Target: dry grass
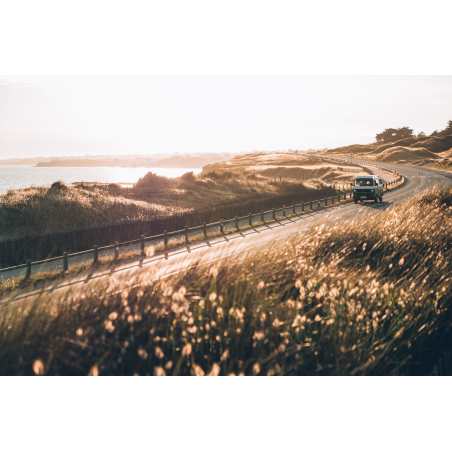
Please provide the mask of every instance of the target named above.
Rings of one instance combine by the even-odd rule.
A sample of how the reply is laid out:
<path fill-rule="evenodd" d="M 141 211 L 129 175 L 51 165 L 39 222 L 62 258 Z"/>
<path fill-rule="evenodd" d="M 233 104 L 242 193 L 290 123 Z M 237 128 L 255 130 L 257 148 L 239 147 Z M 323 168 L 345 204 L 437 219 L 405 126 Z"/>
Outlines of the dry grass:
<path fill-rule="evenodd" d="M 33 289 L 42 288 L 44 283 L 49 281 L 62 280 L 69 276 L 76 277 L 86 275 L 86 271 L 94 269 L 98 270 L 122 263 L 132 260 L 135 260 L 141 256 L 141 250 L 134 250 L 120 253 L 117 259 L 113 255 L 98 258 L 98 263 L 84 263 L 71 266 L 67 271 L 60 270 L 48 271 L 39 271 L 27 278 L 23 276 L 15 278 L 11 278 L 0 282 L 0 294 L 4 295 L 15 296 L 16 292 L 25 289 Z M 163 243 L 145 248 L 145 256 L 149 257 L 166 252 L 182 248 L 188 246 L 184 238 L 169 238 L 166 250 Z M 302 215 L 304 213 L 288 214 L 284 217 L 280 217 L 262 222 L 254 222 L 252 226 L 248 225 L 243 225 L 239 227 L 239 231 L 241 232 L 296 216 Z M 212 239 L 220 237 L 225 237 L 239 232 L 234 228 L 228 228 L 222 233 L 219 231 L 213 232 L 207 231 L 207 238 Z M 189 244 L 192 245 L 206 240 L 205 234 L 201 233 L 194 236 L 190 236 Z M 340 201 L 349 203 L 353 199 L 349 199 Z M 328 208 L 339 203 L 328 205 Z"/>
<path fill-rule="evenodd" d="M 344 183 L 350 183 L 357 174 L 356 172 L 348 172 L 344 171 L 347 164 L 338 164 L 334 162 L 329 162 L 321 161 L 313 157 L 300 155 L 288 154 L 247 154 L 237 156 L 232 159 L 207 165 L 204 167 L 200 177 L 208 177 L 210 174 L 223 175 L 227 174 L 242 178 L 249 177 L 255 177 L 268 178 L 268 180 L 279 180 L 280 177 L 284 179 L 291 179 L 297 181 L 310 181 L 310 184 L 317 185 L 320 183 L 333 183 L 337 184 Z"/>
<path fill-rule="evenodd" d="M 131 200 L 119 195 L 114 195 L 107 190 L 91 186 L 68 187 L 60 183 L 56 183 L 49 187 L 43 187 L 12 191 L 5 194 L 0 194 L 0 239 L 5 239 L 27 235 L 70 230 L 79 227 L 112 222 L 123 219 L 148 218 L 157 215 L 166 215 L 176 212 L 174 208 L 164 207 L 160 205 Z M 114 187 L 116 192 L 120 191 L 120 187 Z"/>
<path fill-rule="evenodd" d="M 325 183 L 317 179 L 302 182 L 299 178 L 286 178 L 276 182 L 270 178 L 239 175 L 231 173 L 215 173 L 204 173 L 194 177 L 184 177 L 173 180 L 171 185 L 163 190 L 152 186 L 147 190 L 143 189 L 130 190 L 128 195 L 130 199 L 139 200 L 175 208 L 190 210 L 200 210 L 242 203 L 247 201 L 265 198 L 276 195 L 310 190 L 315 198 L 315 192 L 318 188 L 325 187 Z"/>
<path fill-rule="evenodd" d="M 403 163 L 414 163 L 420 160 L 427 159 L 434 159 L 438 158 L 435 154 L 423 148 L 397 146 L 389 148 L 380 153 L 375 155 L 374 159 L 380 162 Z"/>
<path fill-rule="evenodd" d="M 78 227 L 98 225 L 120 220 L 146 218 L 214 208 L 227 205 L 231 205 L 281 194 L 311 191 L 310 198 L 315 199 L 317 189 L 325 186 L 325 182 L 315 178 L 304 182 L 296 178 L 286 178 L 280 182 L 264 177 L 238 176 L 230 173 L 219 177 L 215 174 L 169 179 L 149 173 L 139 181 L 139 188 L 129 189 L 122 188 L 113 183 L 108 186 L 97 184 L 80 184 L 74 187 L 56 183 L 49 187 L 42 187 L 13 191 L 0 195 L 0 239 L 11 239 L 27 235 L 69 231 Z M 330 172 L 328 178 L 329 182 L 335 182 L 334 174 Z M 336 182 L 345 177 L 345 173 L 340 173 Z"/>
<path fill-rule="evenodd" d="M 34 374 L 217 375 L 385 375 L 427 372 L 431 351 L 449 331 L 451 319 L 452 269 L 452 190 L 436 189 L 414 196 L 411 200 L 364 219 L 335 226 L 320 225 L 313 231 L 298 234 L 278 246 L 264 247 L 238 260 L 219 261 L 218 265 L 199 266 L 165 280 L 154 280 L 148 269 L 135 279 L 111 277 L 108 282 L 85 291 L 62 296 L 43 295 L 37 301 L 7 303 L 0 308 L 0 374 Z"/>

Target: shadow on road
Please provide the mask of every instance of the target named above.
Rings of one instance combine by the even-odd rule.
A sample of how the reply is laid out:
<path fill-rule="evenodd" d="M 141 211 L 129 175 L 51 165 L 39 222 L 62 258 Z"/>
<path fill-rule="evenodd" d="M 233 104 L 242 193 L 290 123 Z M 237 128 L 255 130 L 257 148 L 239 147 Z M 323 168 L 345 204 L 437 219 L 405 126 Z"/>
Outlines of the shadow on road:
<path fill-rule="evenodd" d="M 390 206 L 394 204 L 391 202 L 384 201 L 377 203 L 376 203 L 372 201 L 369 201 L 365 202 L 360 202 L 355 205 L 361 205 L 364 207 L 366 207 L 378 210 L 382 210 L 389 207 Z"/>

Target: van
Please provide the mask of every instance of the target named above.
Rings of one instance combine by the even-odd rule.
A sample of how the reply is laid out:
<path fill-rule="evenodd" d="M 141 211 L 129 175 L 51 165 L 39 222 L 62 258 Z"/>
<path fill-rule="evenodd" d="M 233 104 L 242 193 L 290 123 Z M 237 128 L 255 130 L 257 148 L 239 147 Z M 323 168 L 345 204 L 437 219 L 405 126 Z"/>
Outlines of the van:
<path fill-rule="evenodd" d="M 374 200 L 374 202 L 382 202 L 383 194 L 383 182 L 380 176 L 376 175 L 367 175 L 365 176 L 358 176 L 352 185 L 353 189 L 353 194 L 354 202 L 356 203 L 361 200 Z"/>

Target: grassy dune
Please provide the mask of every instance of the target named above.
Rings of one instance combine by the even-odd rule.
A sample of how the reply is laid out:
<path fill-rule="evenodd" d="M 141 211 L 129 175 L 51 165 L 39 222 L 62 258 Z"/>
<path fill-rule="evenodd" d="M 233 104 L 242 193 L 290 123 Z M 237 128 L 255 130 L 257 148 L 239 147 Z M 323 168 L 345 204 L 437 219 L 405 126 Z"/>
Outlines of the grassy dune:
<path fill-rule="evenodd" d="M 259 176 L 271 179 L 282 177 L 283 178 L 303 180 L 310 180 L 314 183 L 321 181 L 327 183 L 348 183 L 352 181 L 357 174 L 356 172 L 346 172 L 347 163 L 339 165 L 333 162 L 320 161 L 314 157 L 308 156 L 289 154 L 249 154 L 236 156 L 232 159 L 204 166 L 201 176 L 207 176 L 212 173 L 221 174 L 232 174 L 240 177 Z"/>
<path fill-rule="evenodd" d="M 113 276 L 103 286 L 61 297 L 43 294 L 37 301 L 7 303 L 0 306 L 0 374 L 58 374 L 223 375 L 375 375 L 429 373 L 436 351 L 450 344 L 452 277 L 452 190 L 435 188 L 367 219 L 336 225 L 320 225 L 308 233 L 301 232 L 278 246 L 266 247 L 247 256 L 194 268 L 166 280 L 154 281 L 150 270 L 143 270 L 138 278 L 125 277 L 121 280 Z"/>
<path fill-rule="evenodd" d="M 97 184 L 80 184 L 73 186 L 67 186 L 58 182 L 49 187 L 42 187 L 13 191 L 0 195 L 0 239 L 8 239 L 25 235 L 67 231 L 79 227 L 88 226 L 126 219 L 149 218 L 169 215 L 179 212 L 186 212 L 245 202 L 282 194 L 310 190 L 314 199 L 316 189 L 330 183 L 343 184 L 348 183 L 358 173 L 348 173 L 332 170 L 327 166 L 319 165 L 302 180 L 296 166 L 292 166 L 285 170 L 281 181 L 273 181 L 274 174 L 267 173 L 263 176 L 249 169 L 240 173 L 228 171 L 214 171 L 204 172 L 198 176 L 188 173 L 179 178 L 170 179 L 150 173 L 138 181 L 135 188 L 131 189 L 122 188 L 115 184 L 108 186 Z M 287 159 L 298 156 L 276 155 L 275 157 Z M 255 157 L 245 156 L 249 164 Z"/>
<path fill-rule="evenodd" d="M 42 187 L 13 191 L 0 195 L 0 239 L 10 238 L 35 233 L 41 233 L 72 230 L 73 228 L 111 222 L 123 219 L 142 218 L 151 217 L 155 215 L 169 215 L 177 210 L 169 206 L 165 207 L 155 203 L 148 203 L 127 199 L 121 195 L 121 188 L 113 185 L 110 191 L 93 186 L 86 186 L 68 187 L 58 182 L 49 187 Z"/>
<path fill-rule="evenodd" d="M 452 170 L 452 135 L 442 137 L 413 137 L 382 145 L 353 145 L 329 150 L 324 153 L 328 155 L 348 156 L 353 151 L 355 158 L 384 162 L 422 166 L 448 170 Z"/>

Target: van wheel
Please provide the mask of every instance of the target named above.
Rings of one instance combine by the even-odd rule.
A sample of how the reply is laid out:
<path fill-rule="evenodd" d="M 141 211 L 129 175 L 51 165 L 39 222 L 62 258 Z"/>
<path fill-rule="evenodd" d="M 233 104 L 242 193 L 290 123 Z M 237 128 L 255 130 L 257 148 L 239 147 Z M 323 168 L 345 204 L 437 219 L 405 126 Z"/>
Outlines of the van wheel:
<path fill-rule="evenodd" d="M 377 203 L 378 201 L 378 197 L 374 198 L 374 203 Z"/>
<path fill-rule="evenodd" d="M 383 202 L 383 200 L 382 196 L 380 196 L 379 201 L 382 202 Z"/>
<path fill-rule="evenodd" d="M 355 198 L 354 201 L 355 204 L 359 201 Z"/>

